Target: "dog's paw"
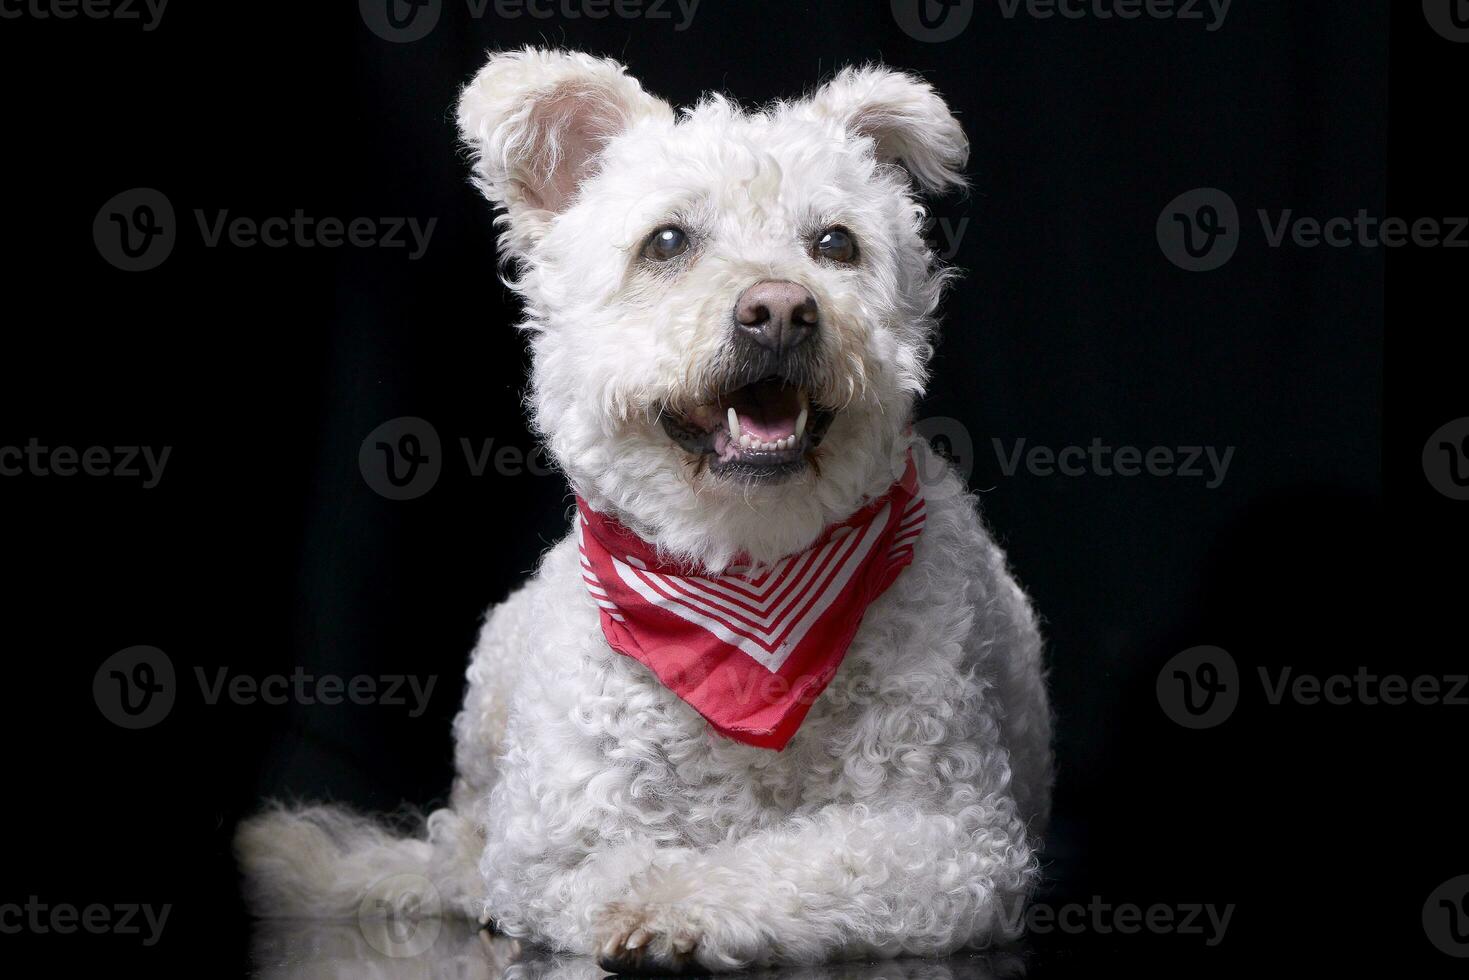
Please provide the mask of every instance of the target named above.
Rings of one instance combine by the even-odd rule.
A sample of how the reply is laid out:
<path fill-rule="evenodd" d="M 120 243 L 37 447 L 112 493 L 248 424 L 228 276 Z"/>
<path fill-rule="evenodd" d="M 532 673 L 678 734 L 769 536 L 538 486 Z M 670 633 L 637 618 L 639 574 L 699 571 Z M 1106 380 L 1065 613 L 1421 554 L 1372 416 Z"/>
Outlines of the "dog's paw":
<path fill-rule="evenodd" d="M 697 961 L 700 931 L 692 916 L 671 906 L 616 903 L 605 907 L 599 919 L 597 949 L 598 965 L 615 974 L 661 975 L 684 975 L 708 973 Z"/>

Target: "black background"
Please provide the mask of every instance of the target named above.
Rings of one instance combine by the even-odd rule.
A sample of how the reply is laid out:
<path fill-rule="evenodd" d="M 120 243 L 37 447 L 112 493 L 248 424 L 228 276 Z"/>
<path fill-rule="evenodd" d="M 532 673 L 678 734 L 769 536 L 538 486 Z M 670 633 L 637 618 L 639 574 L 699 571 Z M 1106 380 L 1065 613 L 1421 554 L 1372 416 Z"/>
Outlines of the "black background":
<path fill-rule="evenodd" d="M 0 902 L 173 904 L 158 945 L 119 935 L 0 935 L 46 958 L 168 973 L 244 971 L 249 932 L 228 847 L 233 824 L 265 795 L 342 800 L 378 810 L 443 800 L 451 776 L 449 727 L 478 620 L 562 533 L 570 497 L 558 476 L 470 473 L 459 440 L 532 449 L 519 403 L 527 365 L 514 302 L 497 278 L 490 209 L 469 186 L 452 119 L 456 93 L 492 48 L 549 42 L 617 56 L 655 93 L 682 105 L 715 88 L 751 104 L 800 93 L 839 65 L 873 58 L 925 74 L 951 102 L 972 140 L 971 194 L 932 202 L 935 215 L 964 230 L 926 417 L 957 418 L 974 440 L 970 483 L 1046 621 L 1059 737 L 1052 900 L 1237 904 L 1225 943 L 1157 936 L 1035 937 L 1035 975 L 1082 974 L 1105 960 L 1126 967 L 1379 958 L 1433 976 L 1459 965 L 1429 946 L 1418 918 L 1430 890 L 1469 869 L 1462 804 L 1466 707 L 1267 704 L 1255 669 L 1416 674 L 1464 672 L 1463 564 L 1468 510 L 1429 487 L 1419 457 L 1429 433 L 1465 410 L 1463 250 L 1267 247 L 1255 211 L 1445 217 L 1469 213 L 1460 146 L 1468 47 L 1435 36 L 1417 3 L 1236 1 L 1219 31 L 1197 21 L 1008 18 L 984 0 L 959 38 L 926 44 L 904 34 L 886 4 L 702 2 L 686 31 L 672 20 L 473 17 L 453 0 L 428 38 L 393 44 L 369 32 L 354 4 L 211 4 L 174 0 L 153 32 L 121 20 L 2 19 L 5 316 L 0 445 L 172 447 L 163 481 L 26 475 L 2 478 L 8 768 Z M 436 219 L 429 249 L 205 247 L 193 211 L 263 219 L 301 209 L 311 217 Z M 289 674 L 299 666 L 314 674 L 436 677 L 433 696 L 420 718 L 401 706 L 206 704 L 194 673 Z M 1005 474 L 992 443 L 1058 446 L 1234 446 L 1227 479 Z M 1244 673 L 1244 700 L 1223 726 L 1190 732 L 1164 717 L 1153 684 L 1170 656 L 1201 643 L 1226 647 Z M 1153 235 L 1159 213 L 1178 193 L 1209 185 L 1229 192 L 1243 216 L 1239 253 L 1219 271 L 1188 274 L 1168 262 Z M 164 722 L 140 732 L 112 726 L 92 702 L 92 675 L 111 653 L 140 643 L 165 650 L 180 675 L 178 701 Z M 424 497 L 392 502 L 371 491 L 358 469 L 358 447 L 378 424 L 408 414 L 429 420 L 444 443 L 444 475 Z M 106 200 L 135 186 L 160 189 L 178 212 L 178 245 L 158 269 L 125 274 L 98 254 L 91 223 Z"/>

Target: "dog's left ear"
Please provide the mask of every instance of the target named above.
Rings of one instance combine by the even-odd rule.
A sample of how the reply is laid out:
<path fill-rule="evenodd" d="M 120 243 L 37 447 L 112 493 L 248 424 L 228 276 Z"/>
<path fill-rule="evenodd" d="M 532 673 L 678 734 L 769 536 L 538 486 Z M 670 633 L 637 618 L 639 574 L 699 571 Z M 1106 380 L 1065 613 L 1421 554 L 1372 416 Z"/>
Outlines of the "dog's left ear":
<path fill-rule="evenodd" d="M 964 185 L 963 169 L 968 159 L 968 141 L 954 114 L 932 86 L 913 75 L 879 66 L 848 67 L 815 92 L 807 104 L 814 114 L 838 122 L 849 135 L 872 139 L 878 160 L 903 166 L 922 189 L 937 192 Z"/>

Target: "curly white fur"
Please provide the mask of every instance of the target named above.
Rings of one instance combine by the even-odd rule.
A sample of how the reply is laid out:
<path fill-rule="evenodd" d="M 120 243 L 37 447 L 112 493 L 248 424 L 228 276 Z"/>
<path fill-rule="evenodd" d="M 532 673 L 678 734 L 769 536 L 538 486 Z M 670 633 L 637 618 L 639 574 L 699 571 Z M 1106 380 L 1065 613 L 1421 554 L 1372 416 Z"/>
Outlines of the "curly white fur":
<path fill-rule="evenodd" d="M 263 914 L 354 914 L 367 889 L 403 871 L 431 877 L 450 905 L 487 913 L 504 931 L 574 953 L 614 953 L 636 942 L 655 958 L 691 956 L 708 969 L 906 953 L 937 954 L 1010 937 L 1035 877 L 1051 782 L 1050 723 L 1035 616 L 957 478 L 949 473 L 929 488 L 929 519 L 912 564 L 871 608 L 835 680 L 781 754 L 723 740 L 644 668 L 607 647 L 570 538 L 552 549 L 525 587 L 490 612 L 469 666 L 466 703 L 455 724 L 457 774 L 450 808 L 431 817 L 426 840 L 403 840 L 335 811 L 273 811 L 243 826 L 238 847 Z M 595 508 L 617 516 L 670 556 L 721 569 L 741 552 L 763 561 L 796 551 L 892 483 L 913 440 L 906 432 L 925 379 L 944 276 L 922 239 L 923 210 L 913 192 L 958 184 L 968 145 L 953 115 L 925 82 L 878 66 L 845 70 L 808 98 L 748 112 L 717 96 L 677 115 L 611 62 L 576 53 L 528 50 L 495 55 L 463 93 L 458 117 L 481 190 L 497 205 L 534 355 L 529 404 L 535 424 L 575 489 Z M 840 409 L 820 451 L 820 464 L 780 484 L 747 484 L 694 467 L 656 422 L 657 412 L 710 399 L 736 298 L 753 281 L 790 278 L 809 288 L 823 311 L 817 400 Z M 690 230 L 695 252 L 677 271 L 647 269 L 635 260 L 648 231 L 673 219 Z M 861 242 L 861 263 L 840 267 L 814 260 L 806 244 L 815 229 L 842 224 Z"/>

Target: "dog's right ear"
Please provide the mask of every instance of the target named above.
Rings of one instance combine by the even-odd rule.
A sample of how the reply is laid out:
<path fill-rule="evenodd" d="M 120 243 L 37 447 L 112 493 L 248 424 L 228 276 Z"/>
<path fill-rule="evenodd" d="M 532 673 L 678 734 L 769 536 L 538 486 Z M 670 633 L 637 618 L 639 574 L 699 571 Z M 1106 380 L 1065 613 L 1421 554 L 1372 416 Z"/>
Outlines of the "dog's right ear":
<path fill-rule="evenodd" d="M 518 51 L 495 53 L 462 92 L 458 107 L 458 131 L 473 156 L 474 182 L 489 200 L 507 211 L 514 236 L 523 243 L 534 239 L 551 219 L 570 205 L 583 181 L 596 170 L 598 158 L 609 141 L 642 121 L 672 122 L 674 112 L 668 104 L 647 94 L 619 63 L 578 52 L 526 48 Z"/>

